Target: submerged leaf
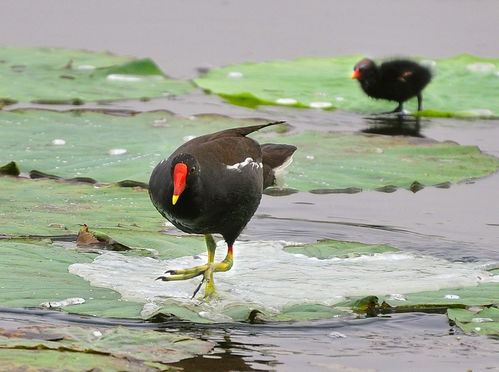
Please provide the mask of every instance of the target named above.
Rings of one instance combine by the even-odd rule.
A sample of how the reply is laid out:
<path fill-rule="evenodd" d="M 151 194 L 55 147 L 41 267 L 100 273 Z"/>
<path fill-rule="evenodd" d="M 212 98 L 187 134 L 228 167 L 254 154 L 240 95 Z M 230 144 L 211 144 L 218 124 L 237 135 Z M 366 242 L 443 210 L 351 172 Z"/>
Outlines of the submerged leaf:
<path fill-rule="evenodd" d="M 291 246 L 286 246 L 283 250 L 289 253 L 299 254 L 303 254 L 310 257 L 315 257 L 321 259 L 330 259 L 334 257 L 342 258 L 353 257 L 357 257 L 361 255 L 371 255 L 379 253 L 392 252 L 397 252 L 398 250 L 388 245 L 382 245 L 366 244 L 355 242 L 350 242 L 327 239 L 315 243 L 302 245 Z"/>

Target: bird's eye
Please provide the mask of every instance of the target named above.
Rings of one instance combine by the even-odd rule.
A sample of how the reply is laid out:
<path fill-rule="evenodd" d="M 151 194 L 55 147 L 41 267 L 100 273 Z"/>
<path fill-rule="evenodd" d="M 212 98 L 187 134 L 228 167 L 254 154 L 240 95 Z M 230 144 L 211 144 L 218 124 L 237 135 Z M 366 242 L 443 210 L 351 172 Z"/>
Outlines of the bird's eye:
<path fill-rule="evenodd" d="M 190 173 L 193 174 L 196 170 L 196 168 L 195 167 L 191 167 L 190 169 Z"/>

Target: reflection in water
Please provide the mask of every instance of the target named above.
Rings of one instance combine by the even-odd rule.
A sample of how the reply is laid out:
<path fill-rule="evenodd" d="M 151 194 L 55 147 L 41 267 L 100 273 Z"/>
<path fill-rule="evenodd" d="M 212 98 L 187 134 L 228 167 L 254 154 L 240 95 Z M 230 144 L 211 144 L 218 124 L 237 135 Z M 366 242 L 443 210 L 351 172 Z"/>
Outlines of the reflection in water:
<path fill-rule="evenodd" d="M 180 333 L 188 336 L 213 342 L 216 347 L 205 356 L 199 356 L 183 360 L 172 365 L 185 371 L 288 371 L 292 372 L 313 371 L 349 371 L 361 357 L 361 364 L 372 366 L 395 366 L 395 369 L 379 368 L 375 370 L 405 370 L 409 359 L 414 370 L 426 370 L 428 365 L 445 366 L 438 371 L 449 371 L 464 370 L 461 366 L 475 370 L 492 370 L 497 363 L 498 340 L 465 335 L 449 323 L 444 315 L 416 313 L 400 314 L 370 318 L 333 319 L 291 323 L 270 323 L 257 325 L 245 323 L 219 324 L 200 324 L 184 322 L 153 323 L 128 319 L 87 317 L 56 311 L 33 309 L 10 309 L 0 307 L 0 327 L 13 330 L 24 325 L 52 326 L 57 325 L 89 326 L 106 328 L 116 326 Z"/>
<path fill-rule="evenodd" d="M 420 132 L 421 118 L 408 115 L 395 114 L 397 115 L 383 115 L 371 116 L 364 118 L 370 126 L 367 128 L 362 130 L 363 133 L 369 133 L 387 135 L 395 136 L 400 135 L 416 137 L 425 137 Z"/>
<path fill-rule="evenodd" d="M 186 371 L 266 371 L 270 370 L 270 366 L 274 366 L 278 363 L 274 356 L 268 355 L 264 350 L 275 348 L 275 345 L 268 345 L 254 344 L 245 339 L 246 343 L 234 342 L 231 337 L 232 332 L 241 333 L 234 330 L 230 330 L 224 331 L 220 331 L 225 333 L 222 339 L 217 331 L 211 332 L 206 337 L 200 337 L 208 341 L 215 341 L 216 345 L 213 351 L 207 355 L 201 355 L 170 364 L 172 366 L 181 368 Z"/>

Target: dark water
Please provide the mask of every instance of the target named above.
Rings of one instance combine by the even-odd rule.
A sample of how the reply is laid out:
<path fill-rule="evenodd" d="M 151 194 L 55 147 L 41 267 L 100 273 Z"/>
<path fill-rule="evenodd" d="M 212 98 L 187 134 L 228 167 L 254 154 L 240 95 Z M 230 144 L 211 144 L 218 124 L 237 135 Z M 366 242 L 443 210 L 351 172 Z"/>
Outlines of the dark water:
<path fill-rule="evenodd" d="M 132 328 L 174 332 L 178 331 L 191 336 L 215 342 L 216 346 L 210 354 L 186 360 L 173 364 L 187 371 L 349 371 L 493 371 L 497 370 L 499 339 L 465 336 L 457 328 L 450 326 L 444 316 L 435 314 L 410 313 L 363 319 L 350 319 L 319 321 L 300 323 L 285 323 L 258 325 L 236 324 L 201 325 L 186 323 L 152 323 L 123 319 L 102 319 L 84 316 L 70 315 L 53 311 L 0 308 L 0 326 L 7 329 L 31 325 L 88 325 L 102 328 L 120 325 Z"/>
<path fill-rule="evenodd" d="M 466 53 L 497 58 L 497 1 L 438 1 L 422 0 L 410 3 L 392 0 L 370 1 L 239 1 L 85 1 L 77 3 L 62 0 L 38 2 L 17 0 L 4 1 L 0 18 L 0 43 L 5 45 L 52 46 L 104 50 L 141 57 L 151 57 L 172 77 L 189 78 L 197 76 L 197 68 L 212 67 L 251 60 L 259 61 L 307 56 L 331 56 L 343 54 L 364 54 L 376 57 L 404 54 L 434 58 Z M 69 324 L 109 326 L 121 324 L 129 327 L 176 330 L 216 342 L 218 347 L 209 355 L 179 362 L 186 370 L 225 371 L 281 370 L 286 371 L 479 371 L 499 369 L 499 340 L 490 338 L 466 336 L 450 325 L 444 315 L 413 313 L 366 319 L 333 320 L 303 323 L 254 325 L 240 324 L 209 326 L 190 324 L 154 324 L 137 321 L 99 319 L 38 310 L 0 309 L 0 328 L 30 325 Z M 311 241 L 326 238 L 390 244 L 402 250 L 427 254 L 455 261 L 499 260 L 499 173 L 489 177 L 444 188 L 428 187 L 415 193 L 405 190 L 322 195 L 301 193 L 280 197 L 265 196 L 257 212 L 241 239 Z M 352 132 L 374 132 L 390 135 L 407 135 L 479 146 L 482 151 L 499 156 L 499 120 L 407 119 L 368 117 L 350 113 L 273 107 L 265 107 L 255 110 L 227 105 L 217 97 L 197 92 L 184 97 L 140 102 L 132 101 L 117 103 L 111 106 L 140 110 L 166 109 L 185 116 L 201 113 L 216 113 L 240 117 L 259 117 L 271 120 L 286 120 L 297 130 L 307 129 Z"/>

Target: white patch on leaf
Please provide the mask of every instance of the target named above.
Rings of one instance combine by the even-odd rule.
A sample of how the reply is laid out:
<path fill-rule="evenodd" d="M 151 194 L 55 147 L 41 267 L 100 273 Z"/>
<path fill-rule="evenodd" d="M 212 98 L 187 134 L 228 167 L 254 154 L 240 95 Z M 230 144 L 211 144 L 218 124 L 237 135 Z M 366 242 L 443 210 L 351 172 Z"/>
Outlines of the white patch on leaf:
<path fill-rule="evenodd" d="M 51 141 L 51 144 L 57 146 L 65 145 L 66 143 L 67 142 L 63 139 L 55 139 Z"/>
<path fill-rule="evenodd" d="M 321 109 L 328 108 L 332 106 L 332 103 L 324 101 L 319 101 L 315 102 L 312 102 L 308 105 L 312 108 L 317 108 Z"/>
<path fill-rule="evenodd" d="M 42 303 L 38 306 L 48 308 L 59 308 L 64 307 L 70 305 L 76 305 L 85 303 L 85 299 L 81 298 L 69 298 L 64 300 L 58 301 L 46 302 Z"/>
<path fill-rule="evenodd" d="M 292 105 L 297 103 L 297 100 L 292 98 L 280 98 L 276 100 L 277 105 L 278 104 L 287 105 Z"/>
<path fill-rule="evenodd" d="M 469 64 L 466 67 L 469 71 L 474 72 L 484 73 L 493 72 L 496 68 L 494 64 L 490 63 L 479 62 L 475 63 Z"/>
<path fill-rule="evenodd" d="M 230 71 L 232 72 L 229 72 L 227 76 L 230 78 L 239 79 L 237 78 L 242 78 L 244 76 L 242 72 L 234 71 Z"/>
<path fill-rule="evenodd" d="M 125 149 L 118 148 L 114 149 L 110 149 L 108 152 L 109 155 L 122 155 L 127 153 L 127 150 Z"/>

